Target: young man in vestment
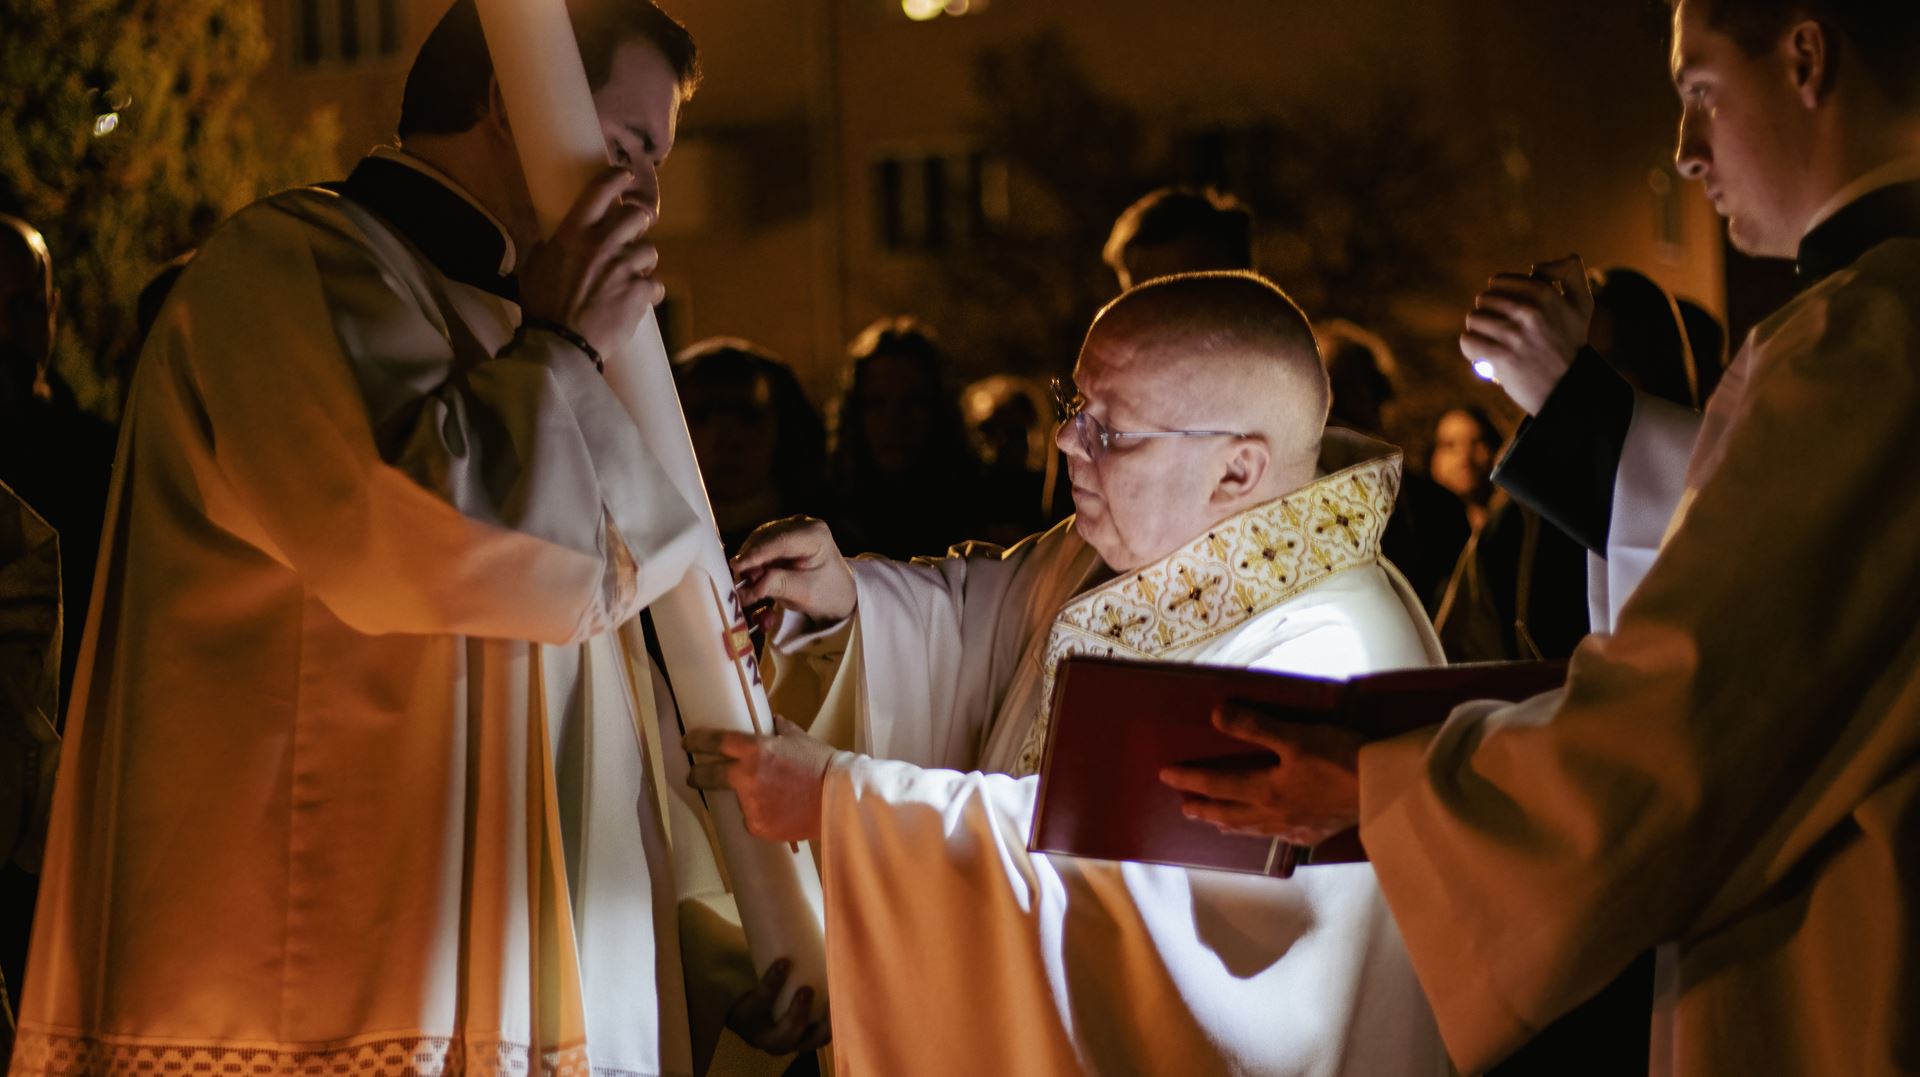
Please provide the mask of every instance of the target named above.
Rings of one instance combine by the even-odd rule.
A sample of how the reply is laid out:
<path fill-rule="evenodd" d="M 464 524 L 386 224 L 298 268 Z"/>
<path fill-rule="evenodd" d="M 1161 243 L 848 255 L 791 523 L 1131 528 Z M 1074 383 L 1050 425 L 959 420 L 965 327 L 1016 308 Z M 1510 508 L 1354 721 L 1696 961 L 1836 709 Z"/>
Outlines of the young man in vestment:
<path fill-rule="evenodd" d="M 769 839 L 820 838 L 837 1057 L 851 1073 L 1114 1073 L 1433 1074 L 1445 1071 L 1439 1042 L 1367 866 L 1312 867 L 1287 880 L 1027 854 L 1051 681 L 1064 656 L 1091 652 L 1338 676 L 1436 662 L 1440 651 L 1418 602 L 1377 549 L 1399 479 L 1399 452 L 1351 433 L 1323 434 L 1329 390 L 1308 323 L 1291 301 L 1263 278 L 1239 271 L 1169 277 L 1132 289 L 1101 312 L 1085 341 L 1059 442 L 1067 457 L 1078 516 L 1008 550 L 965 548 L 933 561 L 844 560 L 822 524 L 790 521 L 763 529 L 736 560 L 746 599 L 776 598 L 785 612 L 772 641 L 775 709 L 811 718 L 814 736 L 690 736 L 700 785 L 738 791 L 751 827 Z"/>
<path fill-rule="evenodd" d="M 676 909 L 683 893 L 719 886 L 709 853 L 658 748 L 658 724 L 672 707 L 648 659 L 636 614 L 683 575 L 704 535 L 597 370 L 661 295 L 646 234 L 659 209 L 658 175 L 697 75 L 693 40 L 649 0 L 577 0 L 572 15 L 613 167 L 589 188 L 554 235 L 542 242 L 472 0 L 458 0 L 427 40 L 406 85 L 397 146 L 375 149 L 342 184 L 277 193 L 225 222 L 181 276 L 148 341 L 130 394 L 110 510 L 112 519 L 68 727 L 13 1073 L 36 1074 L 184 1070 L 358 1073 L 693 1073 Z"/>
<path fill-rule="evenodd" d="M 1197 815 L 1241 828 L 1309 839 L 1357 820 L 1457 1064 L 1471 1071 L 1493 1063 L 1657 942 L 1675 945 L 1671 1037 L 1656 1038 L 1655 1070 L 1682 1073 L 1899 1074 L 1920 1064 L 1920 672 L 1920 468 L 1914 467 L 1913 432 L 1920 423 L 1920 73 L 1920 5 L 1819 0 L 1679 0 L 1671 67 L 1684 104 L 1677 161 L 1729 219 L 1732 241 L 1753 254 L 1796 257 L 1805 291 L 1754 330 L 1707 408 L 1659 551 L 1606 634 L 1591 635 L 1575 654 L 1565 690 L 1512 706 L 1468 705 L 1436 729 L 1363 748 L 1243 714 L 1281 754 L 1280 766 L 1236 788 L 1181 774 Z M 1587 308 L 1539 288 L 1487 337 L 1583 340 Z"/>

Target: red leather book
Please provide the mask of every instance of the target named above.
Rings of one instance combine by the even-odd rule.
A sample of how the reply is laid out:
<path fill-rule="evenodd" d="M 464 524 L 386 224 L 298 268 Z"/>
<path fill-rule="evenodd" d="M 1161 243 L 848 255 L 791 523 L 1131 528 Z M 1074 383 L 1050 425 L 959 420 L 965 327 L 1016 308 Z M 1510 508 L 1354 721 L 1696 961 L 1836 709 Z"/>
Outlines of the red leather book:
<path fill-rule="evenodd" d="M 1216 706 L 1231 699 L 1261 705 L 1288 721 L 1338 723 L 1373 741 L 1441 723 L 1459 703 L 1486 699 L 1514 701 L 1560 687 L 1565 677 L 1565 662 L 1482 663 L 1386 672 L 1342 681 L 1250 670 L 1079 656 L 1066 659 L 1058 672 L 1034 822 L 1028 845 L 1030 851 L 1108 860 L 1125 860 L 1288 877 L 1298 865 L 1365 860 L 1356 832 L 1348 831 L 1310 849 L 1267 838 L 1226 834 L 1181 814 L 1179 793 L 1157 780 L 1162 767 L 1185 764 L 1235 768 L 1271 766 L 1273 754 L 1216 730 L 1210 720 Z"/>

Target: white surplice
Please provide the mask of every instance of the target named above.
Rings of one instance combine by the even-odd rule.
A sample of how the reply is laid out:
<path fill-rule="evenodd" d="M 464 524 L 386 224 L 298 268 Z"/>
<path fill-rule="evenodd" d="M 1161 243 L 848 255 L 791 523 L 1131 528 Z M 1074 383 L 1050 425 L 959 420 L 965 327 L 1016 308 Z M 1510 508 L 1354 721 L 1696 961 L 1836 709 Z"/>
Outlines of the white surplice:
<path fill-rule="evenodd" d="M 221 227 L 182 276 L 147 346 L 129 399 L 101 564 L 62 762 L 13 1073 L 191 1072 L 687 1074 L 691 1067 L 678 939 L 673 849 L 660 758 L 642 747 L 664 709 L 633 615 L 685 573 L 701 529 L 587 358 L 544 333 L 509 343 L 519 310 L 509 301 L 445 277 L 382 220 L 331 192 L 303 188 L 255 204 Z"/>
<path fill-rule="evenodd" d="M 1574 654 L 1566 689 L 1515 705 L 1462 707 L 1442 728 L 1370 746 L 1361 754 L 1363 833 L 1457 1062 L 1470 1070 L 1495 1062 L 1657 942 L 1674 944 L 1671 1024 L 1657 1026 L 1655 1068 L 1682 1074 L 1898 1074 L 1920 1067 L 1915 967 L 1920 917 L 1920 629 L 1913 613 L 1920 590 L 1920 484 L 1911 449 L 1920 398 L 1920 239 L 1885 241 L 1757 327 L 1707 408 L 1662 545 L 1608 633 L 1590 636 Z"/>
<path fill-rule="evenodd" d="M 1377 551 L 1399 480 L 1399 456 L 1380 444 L 1330 434 L 1326 478 L 1223 523 L 1164 561 L 1093 587 L 1105 570 L 1069 522 L 1003 553 L 975 551 L 932 562 L 854 561 L 859 610 L 852 623 L 806 636 L 791 619 L 774 646 L 776 708 L 816 717 L 815 733 L 865 754 L 842 753 L 827 775 L 822 845 L 836 1058 L 846 1074 L 1096 1073 L 1431 1074 L 1445 1070 L 1437 1033 L 1368 866 L 1312 866 L 1285 880 L 1028 854 L 1025 850 L 1038 778 L 1031 777 L 1052 668 L 1065 654 L 1092 652 L 1337 676 L 1439 662 L 1439 647 L 1417 600 Z"/>
<path fill-rule="evenodd" d="M 1605 558 L 1589 553 L 1589 622 L 1595 632 L 1607 632 L 1656 557 L 1686 487 L 1687 463 L 1700 430 L 1702 413 L 1635 389 L 1632 418 L 1622 448 L 1614 485 Z M 1740 371 L 1729 370 L 1717 391 L 1736 392 Z"/>

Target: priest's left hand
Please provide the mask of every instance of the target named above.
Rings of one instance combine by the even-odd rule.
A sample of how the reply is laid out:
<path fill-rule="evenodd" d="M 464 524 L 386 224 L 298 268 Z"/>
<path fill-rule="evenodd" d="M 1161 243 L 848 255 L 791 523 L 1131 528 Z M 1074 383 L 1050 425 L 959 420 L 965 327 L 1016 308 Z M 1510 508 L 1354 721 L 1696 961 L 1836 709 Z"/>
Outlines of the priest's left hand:
<path fill-rule="evenodd" d="M 1217 729 L 1278 755 L 1272 766 L 1231 769 L 1188 766 L 1164 768 L 1160 780 L 1183 793 L 1183 814 L 1229 832 L 1275 837 L 1309 847 L 1357 824 L 1359 816 L 1358 757 L 1362 741 L 1358 735 L 1332 726 L 1284 722 L 1252 706 L 1230 703 L 1217 708 L 1212 719 Z"/>
<path fill-rule="evenodd" d="M 781 1056 L 820 1049 L 831 1040 L 830 1020 L 824 1011 L 817 1016 L 812 1012 L 813 990 L 803 986 L 794 994 L 784 1015 L 775 1018 L 773 1008 L 791 970 L 791 961 L 783 958 L 775 961 L 755 987 L 735 1000 L 725 1016 L 725 1024 L 750 1045 L 770 1055 Z"/>
<path fill-rule="evenodd" d="M 776 735 L 767 736 L 708 729 L 689 730 L 682 743 L 694 757 L 688 784 L 703 790 L 733 791 L 738 797 L 748 830 L 761 839 L 792 842 L 816 840 L 820 833 L 824 775 L 835 750 L 785 719 L 775 717 Z"/>

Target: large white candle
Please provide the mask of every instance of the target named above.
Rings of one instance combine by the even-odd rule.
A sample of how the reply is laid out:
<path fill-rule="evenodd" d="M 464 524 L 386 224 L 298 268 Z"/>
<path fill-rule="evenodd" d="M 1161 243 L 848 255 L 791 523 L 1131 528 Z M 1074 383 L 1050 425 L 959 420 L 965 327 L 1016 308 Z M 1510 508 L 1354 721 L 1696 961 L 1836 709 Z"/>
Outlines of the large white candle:
<path fill-rule="evenodd" d="M 585 186 L 608 166 L 607 150 L 564 0 L 478 0 L 478 9 L 522 165 L 543 232 L 551 234 Z M 682 721 L 688 726 L 771 732 L 771 715 L 716 527 L 713 540 L 683 581 L 651 607 Z M 755 839 L 746 830 L 732 794 L 714 794 L 708 799 L 754 963 L 759 972 L 783 956 L 794 963 L 779 1007 L 802 985 L 814 988 L 816 1014 L 826 997 L 820 884 L 810 851 Z M 650 311 L 632 341 L 606 357 L 606 381 L 637 425 L 645 443 L 687 501 L 712 528 L 712 516 L 657 325 Z"/>

